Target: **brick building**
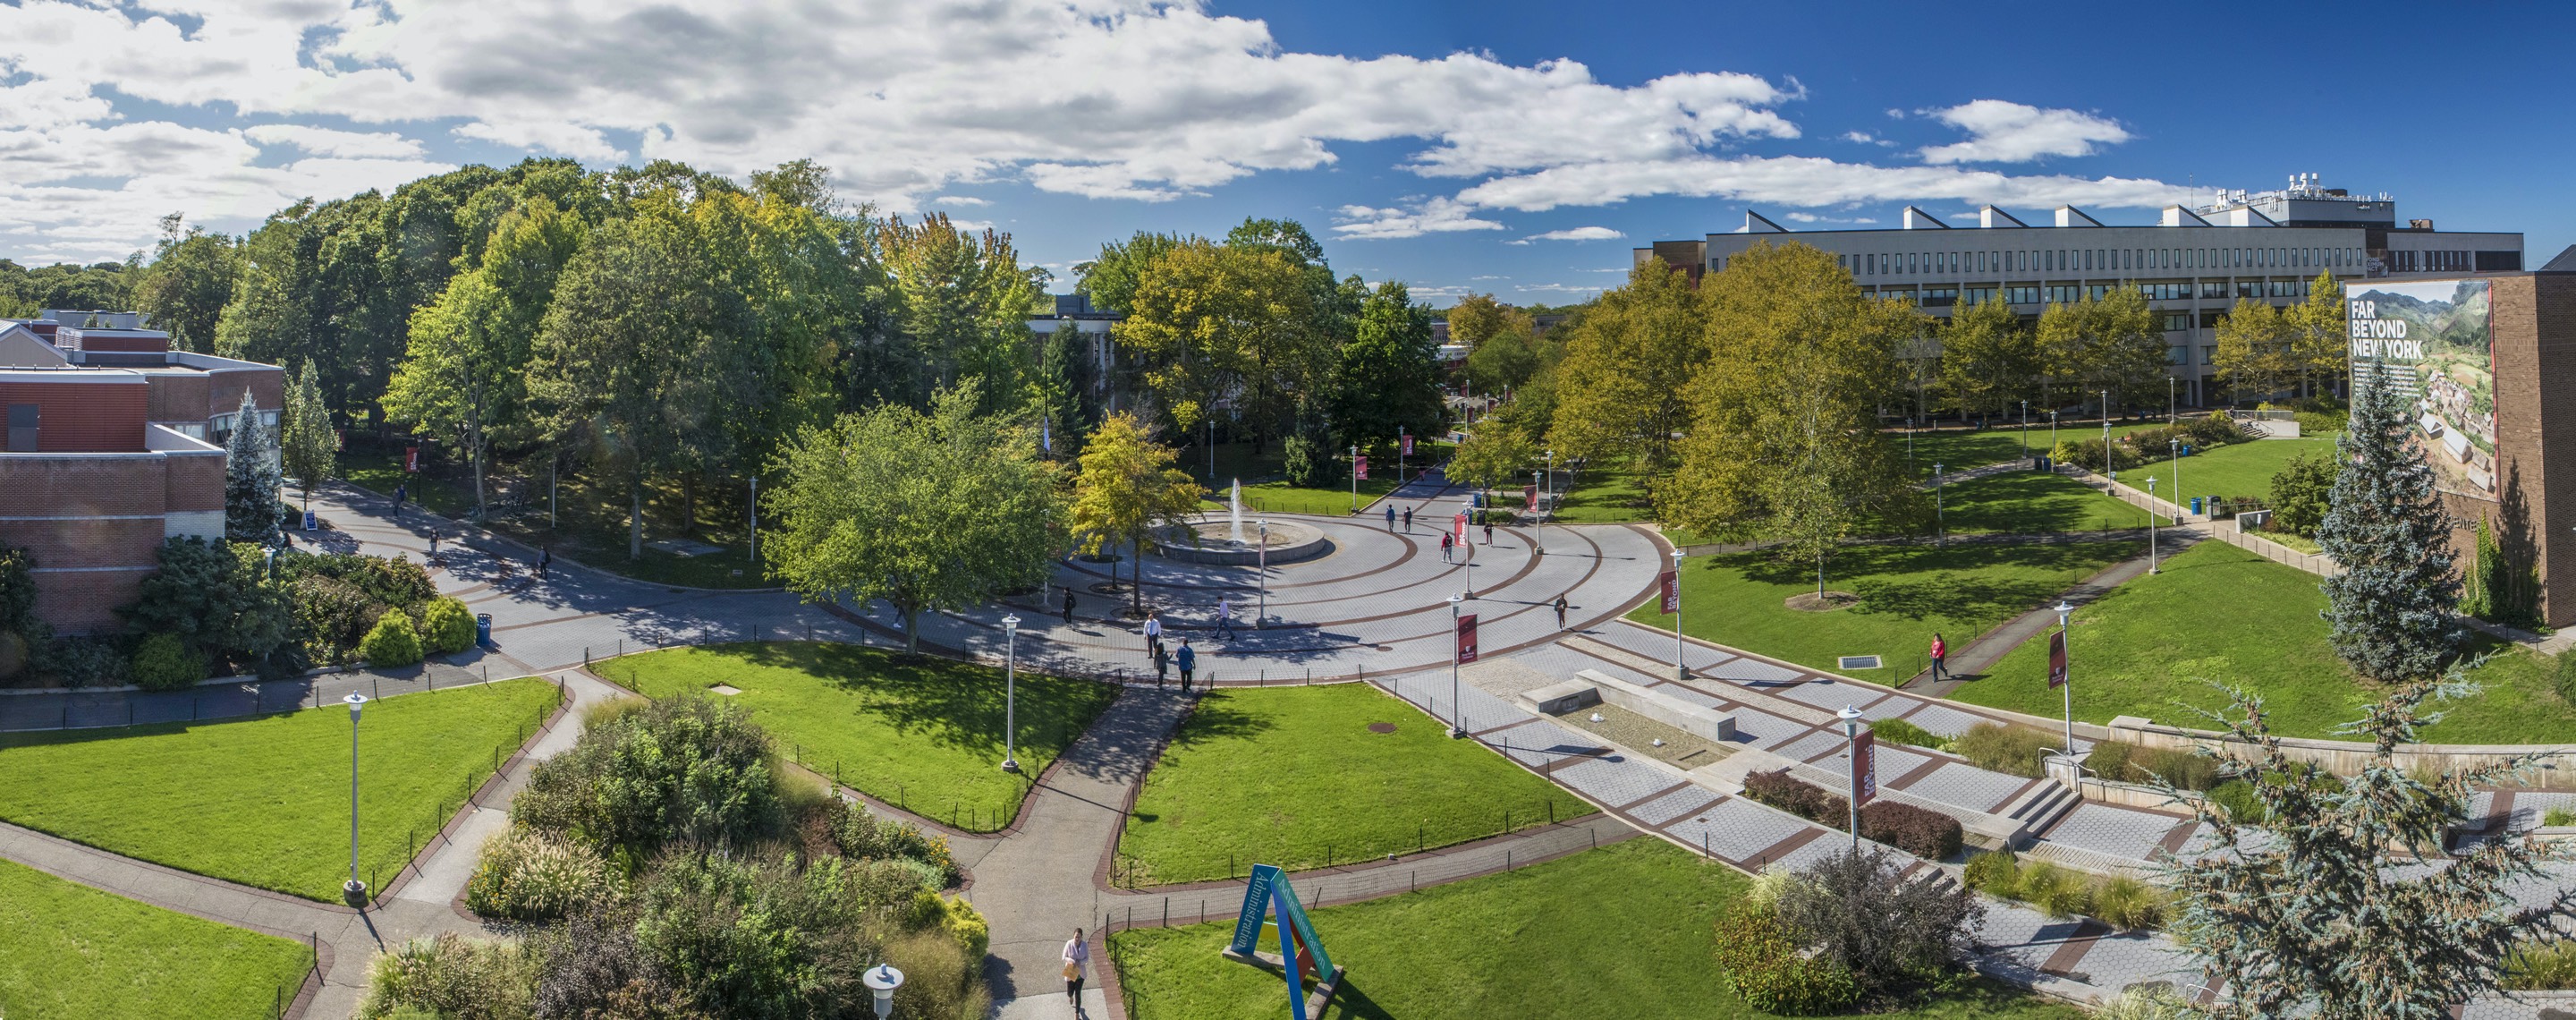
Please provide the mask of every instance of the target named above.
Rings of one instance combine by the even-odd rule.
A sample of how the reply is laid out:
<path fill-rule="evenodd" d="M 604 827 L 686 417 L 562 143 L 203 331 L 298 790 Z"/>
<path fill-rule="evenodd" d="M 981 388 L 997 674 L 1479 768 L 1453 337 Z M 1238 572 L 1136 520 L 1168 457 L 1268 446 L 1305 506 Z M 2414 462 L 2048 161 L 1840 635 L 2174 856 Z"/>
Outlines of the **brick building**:
<path fill-rule="evenodd" d="M 123 624 L 113 610 L 136 600 L 139 583 L 158 568 L 158 546 L 169 536 L 221 537 L 224 531 L 225 440 L 236 426 L 243 392 L 253 395 L 263 427 L 275 427 L 284 378 L 278 367 L 168 349 L 168 335 L 148 329 L 133 314 L 49 311 L 43 320 L 0 320 L 0 407 L 7 419 L 6 449 L 0 449 L 0 543 L 28 549 L 34 558 L 39 614 L 61 634 L 112 630 Z"/>

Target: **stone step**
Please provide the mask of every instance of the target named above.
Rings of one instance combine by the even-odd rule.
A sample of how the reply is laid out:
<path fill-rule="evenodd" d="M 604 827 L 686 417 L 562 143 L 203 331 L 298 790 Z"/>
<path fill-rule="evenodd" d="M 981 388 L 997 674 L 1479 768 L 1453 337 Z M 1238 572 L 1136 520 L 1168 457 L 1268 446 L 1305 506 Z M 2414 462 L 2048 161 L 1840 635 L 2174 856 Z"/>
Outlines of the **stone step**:
<path fill-rule="evenodd" d="M 2018 856 L 2027 861 L 2044 861 L 2075 870 L 2108 877 L 2126 876 L 2143 880 L 2154 878 L 2154 867 L 2146 862 L 2074 846 L 2041 840 L 2018 851 Z"/>

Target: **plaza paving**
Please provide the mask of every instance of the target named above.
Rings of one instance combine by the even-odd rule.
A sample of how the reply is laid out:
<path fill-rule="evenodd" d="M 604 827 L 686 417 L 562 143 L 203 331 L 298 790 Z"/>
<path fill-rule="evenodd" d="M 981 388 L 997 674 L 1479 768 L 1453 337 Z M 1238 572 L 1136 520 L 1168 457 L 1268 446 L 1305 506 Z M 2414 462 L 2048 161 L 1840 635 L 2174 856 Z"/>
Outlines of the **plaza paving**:
<path fill-rule="evenodd" d="M 1434 473 L 1387 498 L 1416 511 L 1415 529 L 1388 531 L 1381 516 L 1300 519 L 1332 540 L 1329 556 L 1266 569 L 1147 561 L 1142 598 L 1201 651 L 1201 676 L 1226 685 L 1363 680 L 1443 721 L 1460 721 L 1479 742 L 1603 807 L 1605 814 L 1425 854 L 1295 875 L 1309 902 L 1350 902 L 1505 869 L 1640 835 L 1659 837 L 1746 869 L 1803 866 L 1849 838 L 1743 798 L 1723 768 L 1681 767 L 1516 705 L 1514 694 L 1591 669 L 1736 717 L 1726 760 L 1775 762 L 1839 790 L 1841 739 L 1831 714 L 1845 705 L 1951 736 L 1992 715 L 1980 709 L 1834 676 L 1703 641 L 1680 642 L 1690 673 L 1675 677 L 1676 638 L 1620 618 L 1650 591 L 1668 551 L 1649 529 L 1633 526 L 1548 527 L 1542 556 L 1528 528 L 1475 529 L 1473 568 L 1441 562 L 1438 530 L 1462 503 Z M 1124 598 L 1090 592 L 1112 566 L 1078 560 L 1060 566 L 1057 581 L 1082 593 L 1074 622 L 1063 623 L 1053 594 L 960 613 L 924 615 L 923 640 L 936 651 L 998 659 L 1005 653 L 1000 617 L 1021 616 L 1017 656 L 1032 668 L 1123 680 L 1129 690 L 1044 776 L 1013 826 L 991 837 L 946 832 L 972 880 L 967 894 L 992 922 L 991 979 L 1003 1017 L 1068 1017 L 1054 953 L 1077 926 L 1096 940 L 1088 1016 L 1115 1007 L 1102 928 L 1222 918 L 1240 901 L 1239 882 L 1120 890 L 1108 866 L 1128 800 L 1184 712 L 1178 694 L 1155 690 L 1137 622 L 1123 614 Z M 447 537 L 436 583 L 495 619 L 495 649 L 392 677 L 357 671 L 257 687 L 221 684 L 185 695 L 188 713 L 312 703 L 354 688 L 425 686 L 533 673 L 565 680 L 581 705 L 619 694 L 581 668 L 586 660 L 672 644 L 773 637 L 897 644 L 899 622 L 881 607 L 809 606 L 782 592 L 709 592 L 638 583 L 556 560 L 552 578 L 529 577 L 530 549 L 482 537 L 459 543 L 460 526 L 438 521 Z M 171 871 L 11 827 L 0 827 L 0 856 L 137 899 L 258 930 L 312 937 L 324 947 L 324 982 L 299 1015 L 339 1018 L 353 1011 L 368 958 L 380 947 L 432 932 L 485 930 L 453 907 L 483 836 L 505 824 L 508 799 L 527 774 L 524 761 L 505 771 L 380 903 L 363 912 L 286 898 Z M 1882 745 L 1879 777 L 1888 796 L 1960 815 L 2016 817 L 2037 829 L 2032 856 L 2102 869 L 2140 867 L 2159 852 L 2188 846 L 2198 829 L 2177 814 L 2050 797 L 2051 783 L 1988 772 L 1937 750 Z M 2171 942 L 1993 902 L 1981 939 L 1991 973 L 2067 996 L 2098 999 L 2140 982 L 2199 983 Z M 178 697 L 91 694 L 0 697 L 0 726 L 103 725 L 180 713 Z M 416 512 L 391 520 L 383 501 L 345 490 L 316 503 L 333 526 L 323 545 L 421 558 L 431 523 Z M 1472 583 L 1482 656 L 1450 685 L 1450 595 Z M 530 758 L 557 753 L 579 735 L 577 712 L 531 741 Z M 1228 597 L 1246 626 L 1267 594 L 1262 628 L 1215 635 L 1215 602 Z M 2518 830 L 2555 801 L 2482 803 Z M 2467 1016 L 2535 1016 L 2530 1004 L 2480 1001 Z M 1562 593 L 1570 604 L 1563 631 L 1549 605 Z"/>

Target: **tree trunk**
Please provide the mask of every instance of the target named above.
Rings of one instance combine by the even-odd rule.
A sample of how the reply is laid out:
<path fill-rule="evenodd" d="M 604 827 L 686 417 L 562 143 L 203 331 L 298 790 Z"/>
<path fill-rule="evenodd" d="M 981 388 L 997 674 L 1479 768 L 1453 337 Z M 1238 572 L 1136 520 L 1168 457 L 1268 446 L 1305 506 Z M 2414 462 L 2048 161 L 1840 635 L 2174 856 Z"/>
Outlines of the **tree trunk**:
<path fill-rule="evenodd" d="M 918 627 L 919 611 L 917 606 L 898 607 L 903 613 L 907 655 L 919 655 L 920 635 Z"/>
<path fill-rule="evenodd" d="M 640 560 L 642 545 L 642 504 L 643 470 L 640 464 L 635 467 L 630 475 L 630 560 Z"/>
<path fill-rule="evenodd" d="M 1817 558 L 1818 590 L 1818 597 L 1821 602 L 1825 597 L 1825 556 L 1820 553 Z"/>

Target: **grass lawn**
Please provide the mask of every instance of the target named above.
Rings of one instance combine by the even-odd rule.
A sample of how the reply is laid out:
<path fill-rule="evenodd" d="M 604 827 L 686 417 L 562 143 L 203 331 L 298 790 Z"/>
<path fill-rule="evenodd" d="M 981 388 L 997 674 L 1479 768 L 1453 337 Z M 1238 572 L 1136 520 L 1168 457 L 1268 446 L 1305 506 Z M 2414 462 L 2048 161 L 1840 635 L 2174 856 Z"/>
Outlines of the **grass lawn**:
<path fill-rule="evenodd" d="M 1240 875 L 1254 863 L 1271 863 L 1293 871 L 1356 859 L 1460 843 L 1497 834 L 1512 828 L 1590 813 L 1589 804 L 1469 741 L 1452 740 L 1440 723 L 1364 683 L 1315 687 L 1213 691 L 1205 696 L 1146 779 L 1117 850 L 1137 868 L 1137 884 L 1176 883 Z M 1393 733 L 1370 732 L 1371 723 L 1393 723 Z"/>
<path fill-rule="evenodd" d="M 717 645 L 635 654 L 596 667 L 605 676 L 651 697 L 667 697 L 728 684 L 741 692 L 725 699 L 748 710 L 777 740 L 780 752 L 871 796 L 978 832 L 998 829 L 1015 815 L 1029 780 L 1004 773 L 1005 675 L 999 668 L 934 659 L 905 660 L 894 652 L 828 643 L 763 642 Z M 1017 755 L 1025 777 L 1037 776 L 1116 699 L 1117 690 L 1097 683 L 1020 672 L 1017 684 Z"/>
<path fill-rule="evenodd" d="M 113 729 L 0 735 L 1 819 L 110 851 L 217 878 L 319 900 L 336 901 L 347 874 L 350 723 L 345 708 L 336 705 L 237 721 L 159 724 Z M 559 691 L 551 682 L 526 679 L 386 698 L 366 707 L 360 737 L 360 874 L 379 891 L 461 803 L 556 705 Z"/>
<path fill-rule="evenodd" d="M 1721 908 L 1743 894 L 1749 880 L 1652 837 L 1637 838 L 1553 862 L 1393 897 L 1310 912 L 1318 939 L 1350 976 L 1327 1018 L 1404 1018 L 1408 1020 L 1479 1020 L 1567 1014 L 1642 1020 L 1735 1020 L 1765 1016 L 1732 996 L 1715 964 L 1714 922 Z M 1285 987 L 1276 974 L 1219 957 L 1234 925 L 1227 922 L 1118 932 L 1110 940 L 1131 1013 L 1138 1020 L 1265 1020 L 1283 1015 Z M 1875 1014 L 1893 1020 L 2080 1020 L 2084 1013 L 1985 984 L 1917 1011 Z"/>
<path fill-rule="evenodd" d="M 1328 515 L 1347 515 L 1353 512 L 1353 493 L 1346 485 L 1338 488 L 1295 488 L 1282 480 L 1244 485 L 1244 501 L 1247 512 Z M 1390 463 L 1383 466 L 1372 465 L 1371 479 L 1358 483 L 1357 500 L 1361 507 L 1396 488 L 1397 483 L 1392 476 L 1394 465 Z M 1222 507 L 1227 496 L 1227 490 L 1221 486 L 1210 493 L 1211 501 Z"/>
<path fill-rule="evenodd" d="M 2068 532 L 2143 527 L 2148 523 L 2146 512 L 2069 477 L 2052 473 L 2013 471 L 1942 485 L 1940 494 L 1941 514 L 1950 534 Z"/>
<path fill-rule="evenodd" d="M 2179 465 L 2184 503 L 2191 496 L 2252 497 L 2269 500 L 2272 477 L 2284 468 L 2295 455 L 2333 452 L 2333 439 L 2300 439 L 2250 440 L 2183 457 Z M 2145 492 L 2149 476 L 2156 478 L 2156 495 L 2169 499 L 2175 495 L 2174 463 L 2169 458 L 2120 472 L 2119 482 Z"/>
<path fill-rule="evenodd" d="M 1914 432 L 1910 460 L 1916 475 L 1928 479 L 1936 462 L 1951 472 L 2048 453 L 2053 444 L 2045 415 L 2034 411 L 2027 433 L 2027 449 L 2019 417 L 1996 419 L 1994 427 L 1984 430 L 1952 428 Z M 2058 439 L 2099 438 L 2101 431 L 2099 420 L 2084 424 L 2067 423 L 2057 430 Z M 2114 438 L 2165 425 L 2162 419 L 2130 424 L 2114 424 L 2110 430 Z M 1900 428 L 1883 431 L 1901 457 L 1907 454 L 1906 431 Z"/>
<path fill-rule="evenodd" d="M 1554 521 L 1571 524 L 1610 524 L 1640 522 L 1654 519 L 1654 511 L 1638 472 L 1630 469 L 1595 468 L 1584 472 L 1582 483 L 1565 494 L 1554 516 Z"/>
<path fill-rule="evenodd" d="M 2357 717 L 2363 704 L 2375 699 L 2375 688 L 2353 677 L 2328 648 L 2327 625 L 2318 615 L 2327 605 L 2316 577 L 2219 542 L 2205 541 L 2163 563 L 2163 573 L 2132 580 L 2076 614 L 2069 655 L 2074 711 L 2078 719 L 2099 723 L 2130 714 L 2169 724 L 2209 728 L 2207 721 L 2176 705 L 2177 701 L 2211 709 L 2223 705 L 2224 698 L 2201 682 L 2204 678 L 2240 684 L 2264 696 L 2276 732 L 2291 736 L 2332 737 L 2334 728 Z M 2523 649 L 2506 649 L 2471 675 L 2485 686 L 2473 699 L 2439 706 L 2449 715 L 2422 734 L 2431 743 L 2550 743 L 2576 739 L 2576 711 L 2550 690 L 2551 660 Z M 2059 693 L 2045 688 L 2045 642 L 2036 639 L 2011 652 L 1988 676 L 1959 687 L 1953 698 L 2054 718 L 2062 711 Z"/>
<path fill-rule="evenodd" d="M 1936 631 L 1956 646 L 2027 609 L 2044 604 L 2086 576 L 2142 550 L 2137 542 L 2085 542 L 2056 545 L 1850 546 L 1827 562 L 1827 588 L 1859 596 L 1857 604 L 1829 612 L 1792 611 L 1783 600 L 1815 589 L 1814 566 L 1783 562 L 1759 552 L 1693 558 L 1682 573 L 1682 613 L 1690 635 L 1812 667 L 1883 683 L 1903 682 L 1925 666 L 1925 652 Z M 1885 665 L 1879 670 L 1837 670 L 1837 656 L 1880 654 Z M 1647 626 L 1669 628 L 1673 622 L 1651 600 L 1628 615 Z"/>
<path fill-rule="evenodd" d="M 180 1017 L 269 1020 L 279 1002 L 291 1002 L 313 960 L 306 944 L 239 929 L 132 901 L 0 860 L 0 962 L 0 1015 L 15 1020 L 87 1020 L 106 1017 Z"/>

